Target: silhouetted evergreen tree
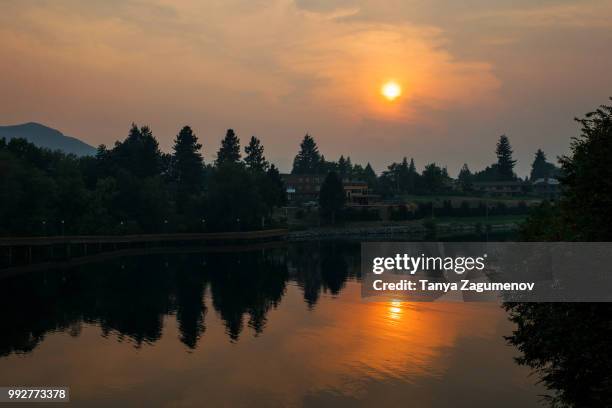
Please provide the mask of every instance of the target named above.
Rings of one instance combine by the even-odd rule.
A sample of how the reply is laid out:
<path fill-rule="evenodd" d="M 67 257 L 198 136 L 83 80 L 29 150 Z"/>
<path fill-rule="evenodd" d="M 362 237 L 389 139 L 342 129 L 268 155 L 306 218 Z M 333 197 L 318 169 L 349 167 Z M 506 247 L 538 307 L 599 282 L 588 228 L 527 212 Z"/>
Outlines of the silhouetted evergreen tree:
<path fill-rule="evenodd" d="M 320 154 L 316 143 L 310 135 L 306 134 L 300 145 L 300 150 L 294 159 L 292 173 L 295 174 L 316 174 L 321 172 L 322 157 Z"/>
<path fill-rule="evenodd" d="M 207 223 L 209 228 L 218 231 L 235 231 L 259 228 L 261 224 L 261 219 L 267 212 L 259 191 L 255 176 L 248 171 L 242 163 L 225 162 L 215 168 L 210 178 L 209 188 L 206 203 Z"/>
<path fill-rule="evenodd" d="M 472 190 L 472 174 L 467 164 L 465 163 L 462 167 L 458 175 L 457 179 L 461 188 L 464 192 L 468 192 Z"/>
<path fill-rule="evenodd" d="M 416 169 L 415 163 L 413 158 L 411 158 L 410 163 L 408 167 L 406 185 L 406 191 L 411 194 L 414 194 L 416 191 L 416 186 L 418 181 L 419 175 Z"/>
<path fill-rule="evenodd" d="M 346 161 L 346 175 L 345 177 L 350 180 L 353 178 L 354 174 L 354 170 L 352 162 L 350 156 L 347 156 Z"/>
<path fill-rule="evenodd" d="M 423 171 L 421 176 L 422 186 L 423 191 L 430 193 L 434 193 L 439 192 L 445 189 L 448 178 L 443 169 L 438 166 L 434 163 L 429 163 L 431 164 L 426 165 Z"/>
<path fill-rule="evenodd" d="M 269 213 L 274 207 L 281 207 L 287 204 L 287 199 L 286 188 L 278 169 L 272 164 L 266 172 L 266 179 L 262 187 L 262 196 L 268 208 Z"/>
<path fill-rule="evenodd" d="M 336 216 L 344 207 L 345 199 L 345 195 L 342 182 L 335 172 L 329 172 L 321 186 L 319 197 L 319 203 L 321 211 L 324 216 L 330 216 L 332 224 L 335 224 Z"/>
<path fill-rule="evenodd" d="M 498 181 L 499 179 L 498 165 L 496 163 L 489 166 L 487 166 L 484 170 L 478 171 L 473 174 L 473 181 L 478 182 L 487 182 Z"/>
<path fill-rule="evenodd" d="M 162 160 L 158 142 L 153 135 L 149 127 L 145 126 L 139 128 L 133 123 L 128 136 L 123 142 L 116 142 L 114 147 L 110 152 L 112 164 L 125 170 L 138 177 L 148 177 L 160 175 L 162 171 Z"/>
<path fill-rule="evenodd" d="M 240 142 L 238 137 L 234 133 L 233 129 L 228 129 L 225 138 L 221 141 L 221 146 L 217 154 L 217 158 L 215 163 L 217 167 L 227 163 L 235 163 L 239 162 L 241 157 L 240 152 Z"/>
<path fill-rule="evenodd" d="M 200 150 L 202 146 L 198 141 L 197 137 L 189 126 L 184 126 L 175 139 L 173 148 L 174 152 L 172 160 L 172 174 L 173 180 L 179 185 L 179 191 L 199 192 L 203 186 L 203 159 Z"/>
<path fill-rule="evenodd" d="M 368 162 L 363 172 L 363 181 L 365 181 L 368 183 L 368 187 L 372 190 L 374 190 L 377 188 L 378 180 L 377 176 L 370 163 Z"/>
<path fill-rule="evenodd" d="M 352 166 L 352 172 L 351 177 L 356 180 L 365 180 L 365 177 L 364 170 L 363 166 L 359 164 L 356 164 Z"/>
<path fill-rule="evenodd" d="M 517 160 L 513 160 L 512 156 L 513 152 L 510 145 L 508 137 L 504 135 L 500 136 L 500 137 L 496 147 L 496 153 L 498 161 L 497 166 L 498 179 L 501 181 L 510 181 L 515 179 L 516 177 L 513 170 Z"/>
<path fill-rule="evenodd" d="M 535 154 L 534 162 L 532 163 L 532 167 L 530 175 L 530 180 L 534 181 L 541 178 L 546 178 L 555 177 L 557 172 L 557 167 L 553 164 L 548 162 L 544 153 L 541 149 L 538 149 Z"/>
<path fill-rule="evenodd" d="M 162 157 L 162 161 L 168 160 L 170 169 L 170 179 L 172 182 L 172 187 L 176 189 L 174 199 L 179 217 L 176 221 L 178 222 L 177 229 L 182 230 L 192 230 L 194 225 L 200 225 L 194 220 L 199 220 L 203 215 L 203 201 L 202 192 L 204 188 L 204 169 L 203 160 L 200 150 L 202 146 L 198 141 L 198 139 L 189 126 L 184 126 L 177 136 L 173 147 L 174 153 L 169 159 Z"/>
<path fill-rule="evenodd" d="M 321 158 L 319 164 L 318 170 L 318 174 L 326 174 L 332 171 L 338 172 L 338 163 L 333 161 L 327 161 L 324 156 L 325 155 L 321 155 Z"/>
<path fill-rule="evenodd" d="M 269 165 L 264 156 L 264 148 L 259 139 L 254 136 L 252 136 L 248 144 L 245 148 L 246 155 L 244 159 L 246 165 L 249 170 L 257 172 L 263 172 L 267 170 Z"/>
<path fill-rule="evenodd" d="M 349 169 L 349 165 L 343 155 L 341 155 L 339 159 L 337 164 L 337 168 L 338 176 L 342 179 L 347 179 L 349 176 L 350 171 Z"/>

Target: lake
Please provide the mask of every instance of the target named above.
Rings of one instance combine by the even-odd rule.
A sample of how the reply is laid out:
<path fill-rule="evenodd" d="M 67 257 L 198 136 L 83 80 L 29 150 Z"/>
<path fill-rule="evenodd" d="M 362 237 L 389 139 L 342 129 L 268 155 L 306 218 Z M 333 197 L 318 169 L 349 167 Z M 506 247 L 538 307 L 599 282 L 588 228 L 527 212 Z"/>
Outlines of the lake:
<path fill-rule="evenodd" d="M 533 384 L 538 380 L 512 359 L 519 353 L 503 339 L 514 330 L 504 310 L 495 303 L 438 303 L 366 302 L 361 299 L 359 243 L 336 241 L 262 245 L 241 248 L 176 249 L 158 250 L 153 253 L 133 253 L 65 268 L 24 273 L 0 280 L 0 313 L 3 328 L 0 337 L 0 385 L 71 386 L 71 405 L 95 407 L 122 406 L 314 406 L 318 407 L 367 406 L 470 407 L 479 406 L 518 407 L 540 406 L 541 389 Z"/>

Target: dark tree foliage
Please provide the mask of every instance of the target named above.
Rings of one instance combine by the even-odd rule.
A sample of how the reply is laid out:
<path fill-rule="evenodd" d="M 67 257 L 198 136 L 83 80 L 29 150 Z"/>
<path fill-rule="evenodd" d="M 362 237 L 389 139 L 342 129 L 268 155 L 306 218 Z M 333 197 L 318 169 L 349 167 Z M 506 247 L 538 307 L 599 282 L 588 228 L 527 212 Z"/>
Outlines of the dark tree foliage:
<path fill-rule="evenodd" d="M 563 228 L 560 216 L 561 215 L 558 203 L 544 201 L 531 210 L 526 220 L 520 227 L 521 236 L 524 240 L 533 242 L 554 241 L 559 241 L 563 240 L 563 236 L 562 232 Z"/>
<path fill-rule="evenodd" d="M 345 158 L 341 155 L 338 161 L 337 166 L 337 173 L 341 180 L 351 180 L 354 175 L 354 169 L 350 157 Z"/>
<path fill-rule="evenodd" d="M 612 407 L 612 348 L 609 343 L 612 333 L 612 307 L 607 303 L 516 303 L 505 305 L 517 327 L 508 339 L 522 354 L 517 361 L 535 370 L 551 394 L 546 397 L 552 407 Z M 571 155 L 561 158 L 563 176 L 561 180 L 563 188 L 560 203 L 544 203 L 531 214 L 521 230 L 522 239 L 533 241 L 609 241 L 612 237 L 612 168 L 607 164 L 612 151 L 612 106 L 602 106 L 597 110 L 576 121 L 582 124 L 582 134 L 571 142 Z"/>
<path fill-rule="evenodd" d="M 145 126 L 139 128 L 133 123 L 128 136 L 123 142 L 117 142 L 111 152 L 113 164 L 117 167 L 122 168 L 137 177 L 148 177 L 160 175 L 162 171 L 162 161 L 161 154 L 158 143 L 149 127 Z"/>
<path fill-rule="evenodd" d="M 281 177 L 279 170 L 273 164 L 266 170 L 265 179 L 261 184 L 262 191 L 261 194 L 270 213 L 273 208 L 284 207 L 287 203 L 286 187 Z"/>
<path fill-rule="evenodd" d="M 498 180 L 503 181 L 513 181 L 516 177 L 513 170 L 516 162 L 512 157 L 513 152 L 508 138 L 505 134 L 500 137 L 496 147 Z"/>
<path fill-rule="evenodd" d="M 582 127 L 580 136 L 572 140 L 571 147 L 572 156 L 563 156 L 560 160 L 562 167 L 562 174 L 561 181 L 564 193 L 561 203 L 562 215 L 569 224 L 568 228 L 571 232 L 572 238 L 583 241 L 612 241 L 612 167 L 609 163 L 612 153 L 612 106 L 603 105 L 595 111 L 587 114 L 585 118 L 576 119 Z"/>
<path fill-rule="evenodd" d="M 228 129 L 225 138 L 221 141 L 221 146 L 217 154 L 216 166 L 220 166 L 227 163 L 235 163 L 239 162 L 241 157 L 240 152 L 240 142 L 238 138 L 234 133 L 233 129 Z"/>
<path fill-rule="evenodd" d="M 321 186 L 319 197 L 319 204 L 323 215 L 331 217 L 331 223 L 334 224 L 336 216 L 344 207 L 345 199 L 345 195 L 342 182 L 335 172 L 329 172 Z"/>
<path fill-rule="evenodd" d="M 446 169 L 442 169 L 434 163 L 429 163 L 431 164 L 426 165 L 421 176 L 421 190 L 430 193 L 436 193 L 445 190 L 448 184 L 449 178 Z"/>
<path fill-rule="evenodd" d="M 220 231 L 237 231 L 258 228 L 261 224 L 261 218 L 265 215 L 266 209 L 257 187 L 254 175 L 248 171 L 242 163 L 225 163 L 214 168 L 210 181 L 206 207 L 207 219 L 207 225 L 210 229 Z"/>
<path fill-rule="evenodd" d="M 325 155 L 321 155 L 321 156 L 318 168 L 318 174 L 326 174 L 332 171 L 337 172 L 338 170 L 338 163 L 336 162 L 331 161 L 327 161 L 324 156 Z M 298 173 L 300 174 L 310 174 L 308 173 Z"/>
<path fill-rule="evenodd" d="M 98 180 L 107 179 L 100 185 L 105 189 L 112 188 L 112 191 L 105 190 L 109 196 L 95 195 L 103 200 L 103 203 L 93 203 L 94 208 L 104 207 L 114 220 L 106 222 L 100 226 L 99 232 L 149 232 L 162 231 L 168 220 L 174 214 L 174 203 L 170 199 L 171 195 L 165 178 L 169 171 L 162 166 L 168 163 L 159 149 L 159 145 L 152 132 L 146 125 L 140 128 L 133 124 L 128 137 L 123 141 L 116 142 L 114 148 L 106 152 L 98 151 L 102 158 L 101 164 L 103 169 Z M 97 224 L 101 221 L 89 216 L 88 224 Z"/>
<path fill-rule="evenodd" d="M 200 150 L 202 146 L 198 141 L 197 137 L 189 126 L 186 126 L 181 129 L 174 142 L 174 155 L 172 159 L 172 168 L 171 172 L 173 180 L 178 184 L 179 190 L 197 192 L 203 188 L 203 159 Z"/>
<path fill-rule="evenodd" d="M 230 230 L 267 227 L 272 224 L 272 208 L 286 204 L 285 189 L 278 170 L 274 167 L 257 170 L 247 169 L 237 158 L 238 141 L 232 133 L 224 140 L 221 157 L 234 157 L 217 167 L 205 167 L 200 152 L 201 146 L 191 128 L 185 127 L 177 134 L 172 155 L 162 153 L 150 129 L 133 125 L 127 138 L 109 149 L 102 145 L 98 148 L 96 156 L 79 158 L 37 147 L 22 139 L 0 140 L 0 235 L 110 234 L 147 233 L 217 230 Z M 261 143 L 255 143 L 258 152 L 264 152 Z"/>
<path fill-rule="evenodd" d="M 581 136 L 572 139 L 571 154 L 560 159 L 562 167 L 560 179 L 562 194 L 559 204 L 548 204 L 538 212 L 532 214 L 523 228 L 525 230 L 524 237 L 529 240 L 535 239 L 574 241 L 612 241 L 612 171 L 612 167 L 607 164 L 612 154 L 612 106 L 602 106 L 597 110 L 588 114 L 582 119 L 575 119 L 582 125 Z"/>
<path fill-rule="evenodd" d="M 612 336 L 612 308 L 610 304 L 584 303 L 520 303 L 504 305 L 510 314 L 510 319 L 518 326 L 511 336 L 506 339 L 523 354 L 516 360 L 519 364 L 529 366 L 539 374 L 542 382 L 551 393 L 545 397 L 552 407 L 612 407 L 612 348 L 609 341 Z"/>
<path fill-rule="evenodd" d="M 457 180 L 463 192 L 467 192 L 471 191 L 473 186 L 473 176 L 466 162 L 462 167 L 458 175 Z"/>
<path fill-rule="evenodd" d="M 303 139 L 300 145 L 300 150 L 294 160 L 293 165 L 292 174 L 317 174 L 321 172 L 322 168 L 321 164 L 324 162 L 322 157 L 319 152 L 316 142 L 310 135 L 306 134 Z"/>
<path fill-rule="evenodd" d="M 407 192 L 412 193 L 416 192 L 416 186 L 418 182 L 419 176 L 418 171 L 417 173 L 416 168 L 413 157 L 412 159 L 411 157 L 407 172 L 407 177 L 405 183 Z"/>
<path fill-rule="evenodd" d="M 498 166 L 496 163 L 488 166 L 484 169 L 480 171 L 475 172 L 473 175 L 473 182 L 486 182 L 499 181 L 499 175 Z"/>
<path fill-rule="evenodd" d="M 392 163 L 382 174 L 378 181 L 377 192 L 384 196 L 388 196 L 396 194 L 413 194 L 420 193 L 419 186 L 421 177 L 416 170 L 414 159 L 410 159 L 410 163 L 405 156 L 400 163 Z"/>
<path fill-rule="evenodd" d="M 362 176 L 360 176 L 360 179 L 367 182 L 368 184 L 369 189 L 373 190 L 377 190 L 378 180 L 377 176 L 370 163 L 368 162 L 366 166 L 363 171 Z"/>
<path fill-rule="evenodd" d="M 537 149 L 530 174 L 530 180 L 534 181 L 541 178 L 547 179 L 546 178 L 554 177 L 558 174 L 558 170 L 554 164 L 548 162 L 544 153 L 541 149 Z"/>
<path fill-rule="evenodd" d="M 472 182 L 483 182 L 506 181 L 515 181 L 517 178 L 513 171 L 516 161 L 512 157 L 513 152 L 510 145 L 509 140 L 506 135 L 501 135 L 497 144 L 496 149 L 497 162 L 480 171 L 476 171 L 472 176 Z"/>
<path fill-rule="evenodd" d="M 202 192 L 204 188 L 204 171 L 203 160 L 200 150 L 202 146 L 198 141 L 197 137 L 189 126 L 184 126 L 177 136 L 173 148 L 175 154 L 163 161 L 167 161 L 170 168 L 170 179 L 176 191 L 175 195 L 177 216 L 175 221 L 180 224 L 179 229 L 183 230 L 188 228 L 187 226 L 195 220 L 203 217 L 203 201 Z"/>
<path fill-rule="evenodd" d="M 252 136 L 248 144 L 245 148 L 246 155 L 244 159 L 246 165 L 249 170 L 257 172 L 263 172 L 267 170 L 270 164 L 266 160 L 264 154 L 264 148 L 259 139 L 254 136 Z"/>
<path fill-rule="evenodd" d="M 79 221 L 80 215 L 86 206 L 86 192 L 77 157 L 38 148 L 24 140 L 15 138 L 6 143 L 3 138 L 0 142 L 0 233 L 17 233 L 40 234 L 46 231 L 50 233 L 62 233 L 61 220 L 72 225 Z"/>

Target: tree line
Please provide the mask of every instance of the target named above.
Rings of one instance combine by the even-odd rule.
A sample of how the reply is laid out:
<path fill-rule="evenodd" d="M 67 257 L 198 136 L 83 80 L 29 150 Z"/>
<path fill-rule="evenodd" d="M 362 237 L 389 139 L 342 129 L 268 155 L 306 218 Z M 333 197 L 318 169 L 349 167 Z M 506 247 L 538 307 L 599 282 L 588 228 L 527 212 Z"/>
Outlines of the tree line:
<path fill-rule="evenodd" d="M 551 407 L 587 407 L 612 406 L 612 349 L 609 344 L 609 339 L 612 334 L 612 307 L 610 303 L 509 303 L 504 304 L 517 328 L 505 339 L 522 353 L 516 362 L 531 368 L 538 376 L 548 392 L 545 398 Z M 612 167 L 608 165 L 612 152 L 612 106 L 604 105 L 582 118 L 576 119 L 581 125 L 581 134 L 572 140 L 570 154 L 561 158 L 562 175 L 560 179 L 563 193 L 560 200 L 553 202 L 544 201 L 539 208 L 532 212 L 522 227 L 520 239 L 528 241 L 610 242 L 612 238 Z"/>
<path fill-rule="evenodd" d="M 421 173 L 417 170 L 414 159 L 405 157 L 401 162 L 393 162 L 378 177 L 369 162 L 364 166 L 357 164 L 353 165 L 350 157 L 341 156 L 337 161 L 327 161 L 324 155 L 320 153 L 317 144 L 312 136 L 306 135 L 301 142 L 299 151 L 294 160 L 292 174 L 313 174 L 326 175 L 333 172 L 339 179 L 358 180 L 367 182 L 370 189 L 384 197 L 389 197 L 402 194 L 432 194 L 457 190 L 466 193 L 472 192 L 474 182 L 515 181 L 521 180 L 514 172 L 516 161 L 513 157 L 513 152 L 508 136 L 502 135 L 498 140 L 495 151 L 497 161 L 483 170 L 472 173 L 467 164 L 464 163 L 455 180 L 450 176 L 446 167 L 442 167 L 435 163 L 426 164 Z M 544 152 L 539 148 L 535 154 L 528 180 L 533 181 L 542 178 L 551 178 L 559 176 L 560 170 L 553 164 L 548 161 Z"/>
<path fill-rule="evenodd" d="M 197 137 L 189 126 L 183 127 L 175 138 L 172 153 L 162 153 L 150 128 L 133 124 L 127 137 L 110 148 L 100 145 L 95 156 L 80 157 L 37 147 L 22 139 L 0 140 L 0 234 L 94 234 L 222 231 L 265 228 L 274 224 L 272 213 L 274 208 L 286 204 L 285 188 L 277 168 L 266 160 L 263 146 L 257 137 L 251 137 L 242 156 L 239 137 L 230 128 L 222 141 L 214 163 L 205 165 Z"/>
<path fill-rule="evenodd" d="M 113 147 L 99 146 L 95 156 L 78 157 L 37 147 L 22 139 L 0 140 L 0 197 L 2 201 L 0 234 L 83 234 L 224 231 L 265 228 L 275 225 L 273 209 L 286 204 L 286 190 L 277 167 L 266 159 L 261 141 L 253 135 L 242 151 L 239 137 L 229 128 L 217 152 L 215 161 L 208 164 L 204 162 L 198 138 L 189 126 L 183 127 L 176 136 L 171 154 L 162 152 L 151 128 L 133 124 L 126 138 L 116 142 Z M 446 168 L 429 162 L 419 174 L 413 159 L 393 163 L 378 176 L 370 164 L 353 164 L 350 157 L 342 155 L 337 161 L 329 161 L 321 154 L 313 137 L 307 134 L 303 139 L 293 162 L 292 174 L 317 174 L 326 176 L 321 189 L 320 201 L 321 215 L 332 220 L 344 204 L 343 180 L 365 180 L 371 190 L 386 198 L 404 194 L 430 194 L 457 190 Z M 501 135 L 496 148 L 497 162 L 479 172 L 472 173 L 466 163 L 459 173 L 456 181 L 463 192 L 471 192 L 473 183 L 479 181 L 506 181 L 519 180 L 513 170 L 516 163 L 508 137 Z M 531 179 L 555 176 L 559 170 L 548 162 L 544 153 L 538 149 L 532 167 Z"/>

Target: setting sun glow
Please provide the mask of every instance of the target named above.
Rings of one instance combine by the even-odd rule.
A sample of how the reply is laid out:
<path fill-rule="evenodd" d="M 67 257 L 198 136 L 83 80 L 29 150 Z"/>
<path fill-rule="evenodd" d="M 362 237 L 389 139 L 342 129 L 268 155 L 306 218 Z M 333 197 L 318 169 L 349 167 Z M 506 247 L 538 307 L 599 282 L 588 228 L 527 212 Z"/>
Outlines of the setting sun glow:
<path fill-rule="evenodd" d="M 390 101 L 392 101 L 396 99 L 396 98 L 400 96 L 402 91 L 400 85 L 395 82 L 391 81 L 386 83 L 381 87 L 381 92 L 384 97 Z"/>

